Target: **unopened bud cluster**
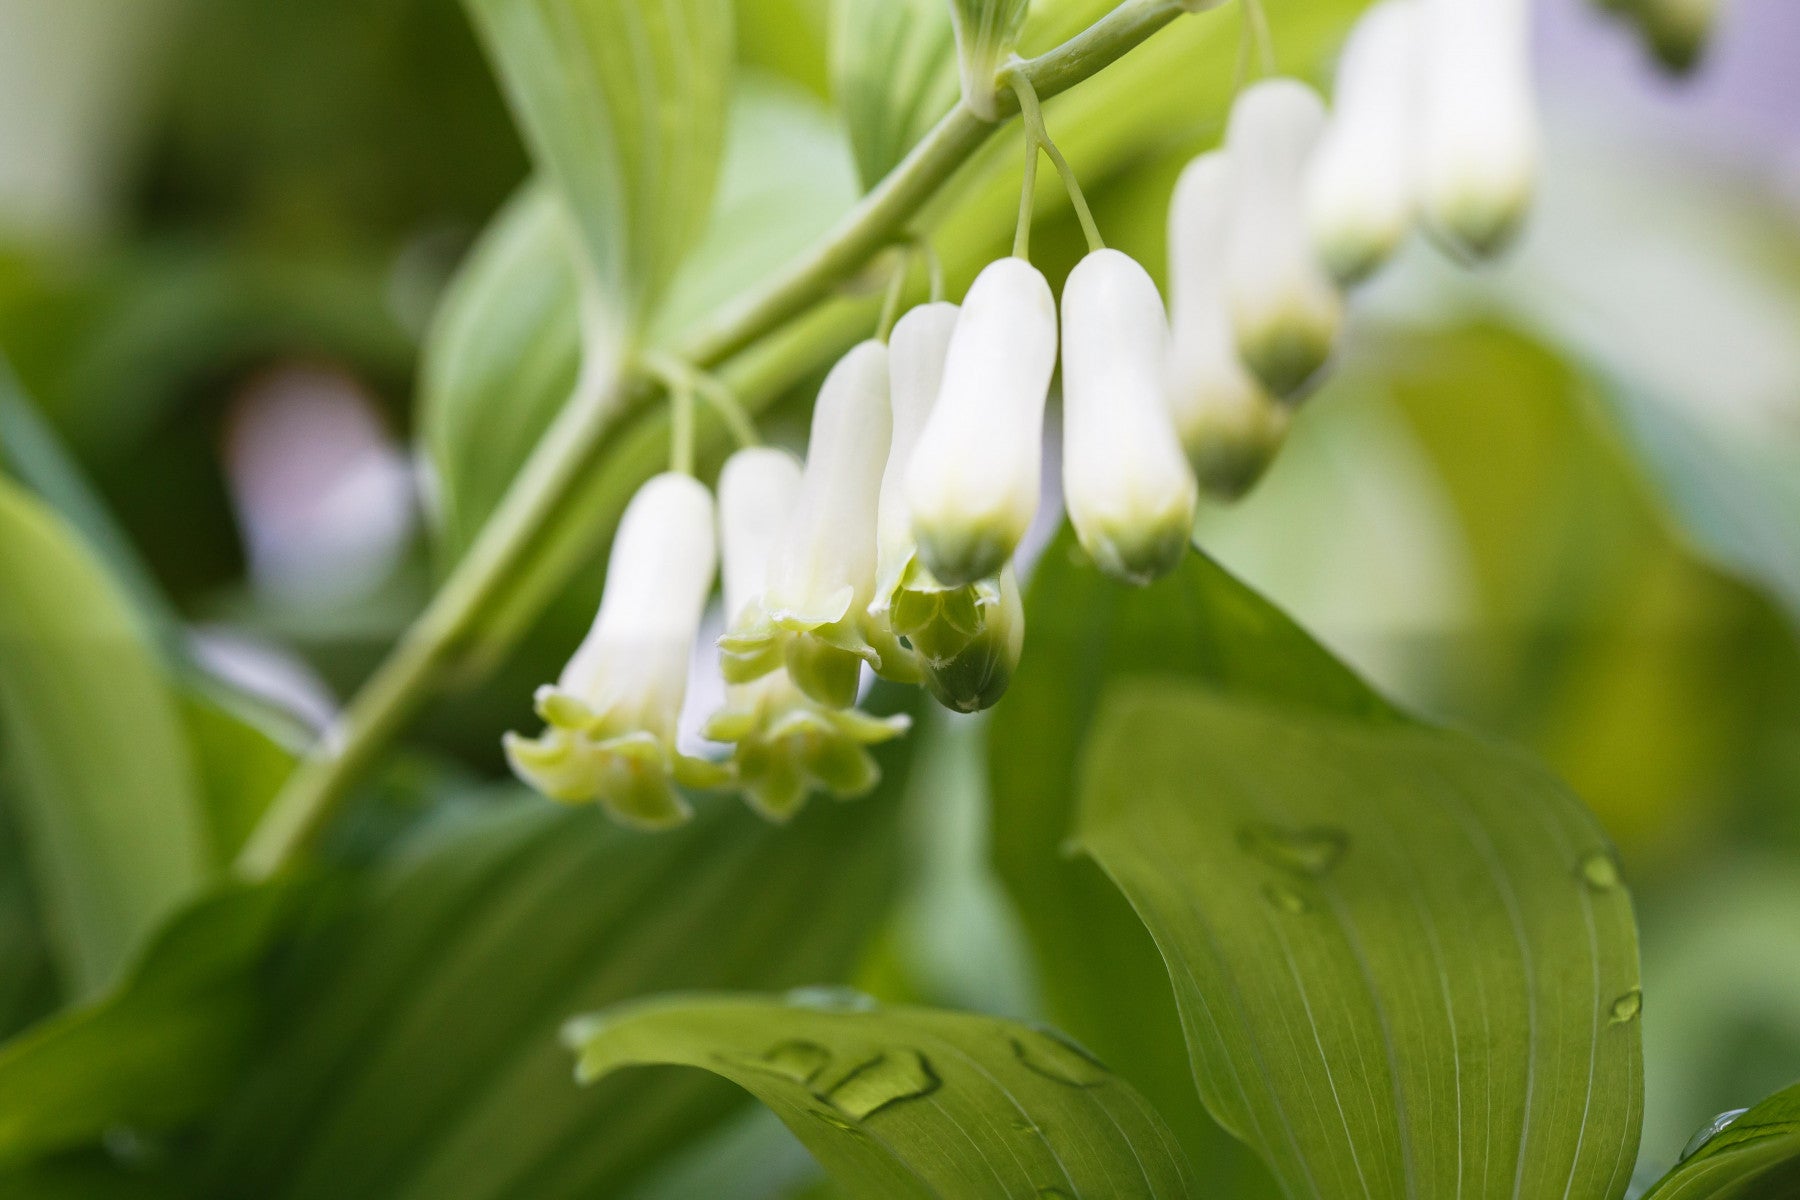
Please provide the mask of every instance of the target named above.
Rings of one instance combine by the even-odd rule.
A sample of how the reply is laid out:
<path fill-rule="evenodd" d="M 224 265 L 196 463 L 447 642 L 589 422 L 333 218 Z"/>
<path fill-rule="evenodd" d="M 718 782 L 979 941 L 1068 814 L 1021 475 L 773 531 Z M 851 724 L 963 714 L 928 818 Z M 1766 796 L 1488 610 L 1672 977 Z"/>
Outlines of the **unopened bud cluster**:
<path fill-rule="evenodd" d="M 856 708 L 866 674 L 925 687 L 945 707 L 971 713 L 998 702 L 1019 663 L 1026 629 L 1013 558 L 1040 505 L 1045 403 L 1061 360 L 1063 496 L 1079 543 L 1104 573 L 1143 586 L 1176 568 L 1187 551 L 1201 489 L 1231 499 L 1251 488 L 1281 444 L 1299 399 L 1315 387 L 1338 342 L 1346 288 L 1372 274 L 1418 223 L 1467 259 L 1496 253 L 1516 231 L 1533 188 L 1536 140 L 1525 46 L 1526 0 L 1380 0 L 1355 29 L 1339 66 L 1334 113 L 1307 84 L 1277 77 L 1248 86 L 1234 104 L 1223 145 L 1188 164 L 1170 201 L 1170 310 L 1147 271 L 1125 253 L 1095 248 L 1068 275 L 1059 307 L 1045 276 L 1020 256 L 990 263 L 958 305 L 927 303 L 902 316 L 887 339 L 859 343 L 833 367 L 817 396 L 805 464 L 776 449 L 744 448 L 724 465 L 717 504 L 698 481 L 674 473 L 651 479 L 631 502 L 620 527 L 596 624 L 559 679 L 536 697 L 545 732 L 505 740 L 514 771 L 552 798 L 598 802 L 622 822 L 655 828 L 686 818 L 681 788 L 733 786 L 764 816 L 784 820 L 815 790 L 846 798 L 868 791 L 879 777 L 868 747 L 903 732 L 905 717 L 878 719 Z M 717 644 L 727 700 L 704 724 L 705 737 L 731 748 L 721 762 L 685 755 L 675 745 L 691 654 L 721 551 L 726 631 Z"/>

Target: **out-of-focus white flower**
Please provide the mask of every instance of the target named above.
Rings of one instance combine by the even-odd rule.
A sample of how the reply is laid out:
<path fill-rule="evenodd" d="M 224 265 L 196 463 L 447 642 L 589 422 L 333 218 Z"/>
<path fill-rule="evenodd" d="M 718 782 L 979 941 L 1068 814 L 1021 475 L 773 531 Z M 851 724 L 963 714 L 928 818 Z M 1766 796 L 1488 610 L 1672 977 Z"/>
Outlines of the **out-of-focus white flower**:
<path fill-rule="evenodd" d="M 1237 353 L 1224 291 L 1224 273 L 1232 216 L 1232 163 L 1226 151 L 1217 151 L 1197 157 L 1185 168 L 1175 188 L 1169 212 L 1171 330 L 1169 400 L 1177 432 L 1200 484 L 1219 498 L 1234 499 L 1249 491 L 1279 449 L 1289 424 L 1289 412 L 1245 368 Z"/>
<path fill-rule="evenodd" d="M 1383 0 L 1360 17 L 1345 46 L 1338 65 L 1331 115 L 1310 169 L 1307 187 L 1307 217 L 1314 245 L 1331 274 L 1343 285 L 1360 281 L 1389 259 L 1411 228 L 1416 209 L 1417 125 L 1420 102 L 1420 15 L 1416 0 Z"/>
<path fill-rule="evenodd" d="M 920 559 L 938 581 L 951 586 L 993 577 L 1010 558 L 1035 515 L 1040 489 L 1043 409 L 1056 358 L 1057 328 L 1054 300 L 1043 275 L 1022 259 L 1006 258 L 987 266 L 969 289 L 949 345 L 940 393 L 907 469 L 906 490 Z"/>
<path fill-rule="evenodd" d="M 887 641 L 867 614 L 876 583 L 876 526 L 881 474 L 890 442 L 887 348 L 870 340 L 853 348 L 830 372 L 816 401 L 801 492 L 772 560 L 760 603 L 739 618 L 721 642 L 725 675 L 730 682 L 746 682 L 767 673 L 782 661 L 801 690 L 822 704 L 848 709 L 855 701 L 862 663 L 893 672 L 903 667 L 904 652 Z"/>
<path fill-rule="evenodd" d="M 1527 212 L 1535 185 L 1539 144 L 1529 51 L 1529 0 L 1421 0 L 1423 93 L 1422 189 L 1424 206 L 1434 232 L 1469 259 L 1493 256 L 1509 244 Z"/>
<path fill-rule="evenodd" d="M 1135 260 L 1117 250 L 1101 249 L 1088 254 L 1069 275 L 1062 298 L 1063 412 L 1063 485 L 1066 505 L 1080 543 L 1106 573 L 1130 583 L 1146 584 L 1177 566 L 1189 545 L 1198 491 L 1172 422 L 1167 386 L 1168 326 L 1160 295 L 1151 277 Z"/>
<path fill-rule="evenodd" d="M 864 794 L 880 779 L 879 769 L 865 747 L 898 736 L 909 726 L 906 717 L 876 718 L 852 709 L 831 709 L 806 697 L 781 665 L 756 679 L 728 685 L 726 705 L 709 719 L 703 731 L 709 739 L 732 744 L 735 778 L 750 805 L 770 820 L 786 820 L 797 811 L 810 791 L 823 789 L 842 799 Z M 802 490 L 802 470 L 792 456 L 775 449 L 751 448 L 735 453 L 720 473 L 719 492 L 725 602 L 728 622 L 756 621 L 768 570 Z"/>
<path fill-rule="evenodd" d="M 1314 250 L 1305 222 L 1303 192 L 1311 158 L 1325 124 L 1325 108 L 1317 93 L 1297 80 L 1275 77 L 1246 88 L 1233 105 L 1226 139 L 1233 166 L 1233 211 L 1226 266 L 1226 292 L 1238 350 L 1246 366 L 1276 395 L 1286 397 L 1298 393 L 1328 359 L 1342 319 L 1342 300 Z"/>
<path fill-rule="evenodd" d="M 566 802 L 597 802 L 614 818 L 633 827 L 658 828 L 681 823 L 691 812 L 676 786 L 719 786 L 728 776 L 719 766 L 676 751 L 677 726 L 686 688 L 691 651 L 714 576 L 716 556 L 712 499 L 706 488 L 688 476 L 670 473 L 651 478 L 634 496 L 619 525 L 611 555 L 603 599 L 592 628 L 554 685 L 541 686 L 535 697 L 536 709 L 549 728 L 533 740 L 509 732 L 503 741 L 508 760 L 519 777 L 548 796 Z"/>

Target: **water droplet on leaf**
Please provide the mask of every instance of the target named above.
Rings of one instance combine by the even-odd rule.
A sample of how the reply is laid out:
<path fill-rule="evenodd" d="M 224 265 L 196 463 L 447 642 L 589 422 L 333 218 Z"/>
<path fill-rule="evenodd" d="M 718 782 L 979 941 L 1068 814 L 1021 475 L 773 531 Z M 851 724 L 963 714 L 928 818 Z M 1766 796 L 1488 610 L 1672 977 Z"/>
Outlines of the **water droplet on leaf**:
<path fill-rule="evenodd" d="M 785 1001 L 792 1006 L 821 1011 L 852 1012 L 872 1012 L 880 1006 L 873 997 L 856 989 L 843 986 L 808 986 L 792 989 L 785 994 Z"/>
<path fill-rule="evenodd" d="M 1588 886 L 1597 891 L 1609 891 L 1619 886 L 1621 878 L 1617 862 L 1608 852 L 1598 851 L 1585 857 L 1580 864 L 1580 874 Z"/>
<path fill-rule="evenodd" d="M 734 1064 L 769 1073 L 802 1085 L 810 1084 L 831 1062 L 832 1054 L 827 1048 L 812 1042 L 801 1040 L 790 1040 L 778 1044 L 759 1056 L 734 1056 L 728 1060 Z"/>
<path fill-rule="evenodd" d="M 1263 888 L 1263 894 L 1268 903 L 1281 911 L 1294 915 L 1300 915 L 1309 912 L 1311 907 L 1305 898 L 1292 889 L 1280 884 L 1270 883 Z"/>
<path fill-rule="evenodd" d="M 1697 1153 L 1733 1123 L 1750 1110 L 1746 1108 L 1739 1108 L 1720 1113 L 1693 1135 L 1682 1151 L 1679 1159 L 1683 1162 Z"/>
<path fill-rule="evenodd" d="M 1325 876 L 1337 866 L 1349 849 L 1349 838 L 1346 831 L 1325 825 L 1294 830 L 1258 821 L 1239 829 L 1238 840 L 1243 850 L 1267 864 L 1292 873 L 1314 878 Z"/>
<path fill-rule="evenodd" d="M 1612 1004 L 1609 1011 L 1611 1024 L 1624 1024 L 1636 1019 L 1640 1015 L 1642 1007 L 1642 989 L 1634 988 L 1619 996 Z"/>
<path fill-rule="evenodd" d="M 1015 1055 L 1026 1068 L 1043 1077 L 1065 1085 L 1083 1088 L 1095 1087 L 1107 1082 L 1111 1073 L 1092 1054 L 1059 1032 L 1045 1028 L 1029 1034 L 1011 1038 L 1010 1042 Z"/>
<path fill-rule="evenodd" d="M 940 1086 L 940 1081 L 927 1060 L 920 1052 L 909 1048 L 886 1051 L 856 1067 L 820 1096 L 841 1112 L 860 1122 L 888 1105 L 930 1094 Z"/>

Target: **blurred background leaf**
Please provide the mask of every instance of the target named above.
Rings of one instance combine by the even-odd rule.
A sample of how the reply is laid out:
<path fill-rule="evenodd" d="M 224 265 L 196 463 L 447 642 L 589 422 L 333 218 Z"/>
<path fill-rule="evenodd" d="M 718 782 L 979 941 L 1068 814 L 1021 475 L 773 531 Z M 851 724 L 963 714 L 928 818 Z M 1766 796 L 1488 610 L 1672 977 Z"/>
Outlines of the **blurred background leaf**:
<path fill-rule="evenodd" d="M 209 848 L 200 793 L 182 727 L 178 701 L 160 671 L 144 628 L 97 564 L 54 515 L 12 486 L 0 481 L 0 551 L 9 566 L 0 581 L 0 703 L 18 818 L 26 831 L 30 862 L 62 974 L 72 995 L 91 996 L 111 981 L 150 930 L 199 887 L 208 872 Z"/>
<path fill-rule="evenodd" d="M 596 292 L 588 298 L 603 308 L 614 335 L 628 335 L 640 329 L 676 272 L 709 213 L 724 133 L 734 48 L 731 0 L 678 0 L 650 7 L 631 0 L 469 0 L 468 8 L 482 32 L 517 121 L 540 169 L 553 182 Z"/>
<path fill-rule="evenodd" d="M 852 971 L 894 887 L 893 821 L 906 774 L 903 751 L 885 758 L 885 791 L 851 806 L 814 805 L 790 827 L 776 830 L 722 799 L 678 833 L 645 836 L 611 827 L 592 810 L 564 810 L 533 798 L 488 803 L 425 830 L 347 898 L 340 920 L 297 955 L 281 983 L 276 1042 L 208 1134 L 209 1190 L 223 1195 L 433 1197 L 616 1195 L 686 1140 L 740 1108 L 725 1088 L 698 1080 L 622 1079 L 588 1091 L 575 1088 L 556 1028 L 576 1011 L 659 990 L 710 987 L 783 987 L 844 980 Z"/>

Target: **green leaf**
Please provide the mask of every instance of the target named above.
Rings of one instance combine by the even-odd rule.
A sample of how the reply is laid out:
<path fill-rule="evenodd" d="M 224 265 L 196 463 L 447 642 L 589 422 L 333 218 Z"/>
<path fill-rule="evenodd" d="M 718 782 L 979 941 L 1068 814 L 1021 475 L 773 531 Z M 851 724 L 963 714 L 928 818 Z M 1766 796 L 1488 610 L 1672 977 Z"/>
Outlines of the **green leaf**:
<path fill-rule="evenodd" d="M 616 828 L 591 809 L 566 810 L 535 799 L 492 805 L 429 833 L 350 897 L 338 928 L 297 953 L 276 1043 L 242 1091 L 222 1106 L 210 1153 L 217 1192 L 282 1200 L 616 1196 L 674 1145 L 737 1107 L 730 1089 L 701 1080 L 623 1079 L 586 1092 L 574 1087 L 556 1029 L 573 1013 L 663 989 L 790 986 L 844 978 L 888 903 L 895 877 L 895 797 L 904 783 L 903 759 L 889 758 L 884 792 L 850 805 L 814 804 L 787 829 L 774 829 L 731 802 L 706 803 L 693 823 L 669 834 L 645 835 Z"/>
<path fill-rule="evenodd" d="M 54 1008 L 61 998 L 48 935 L 31 890 L 25 851 L 13 814 L 4 771 L 0 771 L 0 962 L 6 965 L 0 972 L 0 1039 L 5 1039 Z"/>
<path fill-rule="evenodd" d="M 420 433 L 435 474 L 435 517 L 444 563 L 454 562 L 465 552 L 537 441 L 574 388 L 580 357 L 577 281 L 555 197 L 546 185 L 535 181 L 522 188 L 489 224 L 445 295 L 422 353 L 420 396 Z"/>
<path fill-rule="evenodd" d="M 1061 1034 L 990 1017 L 926 1009 L 860 1007 L 853 1001 L 726 996 L 675 997 L 644 1002 L 572 1024 L 568 1034 L 580 1053 L 580 1077 L 596 1081 L 624 1067 L 668 1064 L 702 1068 L 731 1080 L 768 1105 L 849 1193 L 875 1198 L 1182 1197 L 1201 1194 L 1177 1144 L 1154 1110 L 1126 1083 Z"/>
<path fill-rule="evenodd" d="M 0 1048 L 0 1166 L 27 1162 L 55 1151 L 98 1143 L 108 1129 L 127 1126 L 148 1134 L 173 1129 L 195 1118 L 218 1099 L 239 1071 L 258 1030 L 263 1003 L 250 969 L 262 960 L 289 907 L 290 888 L 264 884 L 257 887 L 231 886 L 212 893 L 184 909 L 156 934 L 126 978 L 102 1000 L 58 1013 Z"/>
<path fill-rule="evenodd" d="M 1776 1200 L 1800 1190 L 1800 1084 L 1796 1084 L 1732 1118 L 1727 1113 L 1694 1140 L 1680 1163 L 1647 1193 L 1644 1200 Z"/>
<path fill-rule="evenodd" d="M 533 157 L 563 199 L 612 333 L 631 334 L 640 330 L 708 217 L 724 134 L 733 52 L 732 3 L 720 0 L 468 0 Z"/>
<path fill-rule="evenodd" d="M 834 8 L 832 68 L 833 90 L 845 118 L 864 190 L 871 188 L 889 172 L 940 118 L 952 109 L 960 97 L 954 28 L 944 0 L 838 0 Z"/>
<path fill-rule="evenodd" d="M 1594 820 L 1563 787 L 1523 757 L 1462 733 L 1318 715 L 1172 681 L 1119 685 L 1106 702 L 1086 751 L 1078 842 L 1121 887 L 1155 937 L 1170 969 L 1200 1091 L 1218 1120 L 1261 1152 L 1290 1195 L 1618 1197 L 1630 1179 L 1641 1121 L 1642 1073 L 1635 924 L 1613 852 Z"/>
<path fill-rule="evenodd" d="M 1088 564 L 1067 529 L 1039 561 L 1027 595 L 1028 648 L 1005 702 L 994 710 L 989 741 L 995 864 L 1033 945 L 1051 1018 L 1088 1043 L 1150 1096 L 1184 1138 L 1195 1161 L 1235 1171 L 1234 1194 L 1247 1194 L 1261 1170 L 1216 1131 L 1196 1100 L 1166 971 L 1153 943 L 1119 893 L 1092 862 L 1061 853 L 1076 820 L 1076 759 L 1110 681 L 1149 672 L 1193 679 L 1257 699 L 1379 721 L 1397 719 L 1383 702 L 1288 619 L 1201 554 L 1192 555 L 1175 574 L 1146 589 L 1119 587 Z"/>
<path fill-rule="evenodd" d="M 0 724 L 17 771 L 16 813 L 25 832 L 38 891 L 63 974 L 73 993 L 89 996 L 112 980 L 146 932 L 195 891 L 207 874 L 208 850 L 197 783 L 184 738 L 178 702 L 158 668 L 143 627 L 94 558 L 39 503 L 0 481 L 0 617 Z"/>
<path fill-rule="evenodd" d="M 182 717 L 197 769 L 203 808 L 216 866 L 227 868 L 296 764 L 297 731 L 271 731 L 272 722 L 253 710 L 254 703 L 216 686 L 199 686 L 184 691 L 180 698 Z"/>

